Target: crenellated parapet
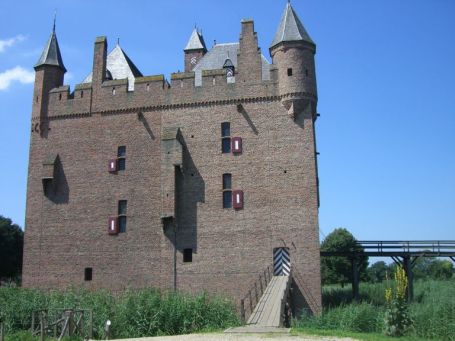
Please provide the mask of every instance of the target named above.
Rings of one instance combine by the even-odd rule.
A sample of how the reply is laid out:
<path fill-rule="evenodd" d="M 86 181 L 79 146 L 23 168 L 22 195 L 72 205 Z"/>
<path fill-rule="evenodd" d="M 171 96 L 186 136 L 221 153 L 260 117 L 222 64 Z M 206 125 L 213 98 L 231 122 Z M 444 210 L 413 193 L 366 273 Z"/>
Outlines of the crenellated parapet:
<path fill-rule="evenodd" d="M 67 85 L 63 85 L 62 77 L 64 69 L 60 51 L 55 59 L 63 66 L 51 65 L 37 69 L 37 80 L 43 78 L 47 87 L 35 87 L 34 121 L 39 116 L 43 120 L 92 114 L 102 112 L 133 111 L 142 108 L 171 107 L 183 107 L 191 103 L 214 103 L 235 100 L 239 102 L 256 98 L 280 98 L 292 118 L 307 109 L 309 100 L 316 113 L 317 94 L 314 56 L 316 47 L 290 5 L 288 4 L 270 50 L 273 63 L 269 64 L 258 46 L 257 34 L 254 30 L 254 22 L 250 19 L 242 20 L 239 43 L 215 44 L 209 51 L 205 46 L 202 35 L 195 29 L 184 51 L 185 57 L 185 72 L 172 73 L 169 81 L 162 75 L 143 76 L 118 44 L 108 55 L 106 36 L 97 37 L 94 44 L 93 69 L 83 83 L 76 85 L 73 92 Z M 56 43 L 55 31 L 47 44 Z"/>

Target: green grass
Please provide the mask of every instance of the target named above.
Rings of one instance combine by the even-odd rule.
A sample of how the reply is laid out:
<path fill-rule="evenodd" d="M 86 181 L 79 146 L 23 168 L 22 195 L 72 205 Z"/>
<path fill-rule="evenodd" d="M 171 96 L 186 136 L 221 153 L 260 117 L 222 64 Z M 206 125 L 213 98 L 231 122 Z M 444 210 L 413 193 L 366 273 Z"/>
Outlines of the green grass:
<path fill-rule="evenodd" d="M 352 303 L 350 286 L 344 288 L 332 286 L 323 289 L 323 313 L 319 316 L 305 316 L 292 322 L 295 332 L 304 332 L 308 330 L 338 335 L 337 333 L 365 333 L 366 340 L 371 336 L 373 340 L 378 340 L 384 328 L 384 318 L 385 304 L 384 291 L 387 286 L 386 282 L 377 284 L 363 284 L 360 288 L 361 303 Z M 414 325 L 409 340 L 434 340 L 455 341 L 455 280 L 446 281 L 415 281 L 415 301 L 409 306 Z"/>
<path fill-rule="evenodd" d="M 230 300 L 217 296 L 210 296 L 206 294 L 190 295 L 179 293 L 163 293 L 154 289 L 129 290 L 117 296 L 105 291 L 91 292 L 79 290 L 55 291 L 46 292 L 37 290 L 17 288 L 0 288 L 0 314 L 4 317 L 6 334 L 11 336 L 6 341 L 25 340 L 29 337 L 25 334 L 15 338 L 14 333 L 30 329 L 32 312 L 41 309 L 76 308 L 93 310 L 93 326 L 95 338 L 104 338 L 104 324 L 107 319 L 112 320 L 111 335 L 116 338 L 179 334 L 219 330 L 240 324 L 234 305 Z"/>
<path fill-rule="evenodd" d="M 372 341 L 394 341 L 392 340 L 401 341 L 428 341 L 428 339 L 415 336 L 406 336 L 398 338 L 393 337 L 389 337 L 379 333 L 364 333 L 333 330 L 313 329 L 309 328 L 303 329 L 293 328 L 291 331 L 291 335 L 296 336 L 326 336 L 347 337 L 354 338 L 359 340 Z M 432 341 L 442 341 L 442 339 L 432 339 Z"/>

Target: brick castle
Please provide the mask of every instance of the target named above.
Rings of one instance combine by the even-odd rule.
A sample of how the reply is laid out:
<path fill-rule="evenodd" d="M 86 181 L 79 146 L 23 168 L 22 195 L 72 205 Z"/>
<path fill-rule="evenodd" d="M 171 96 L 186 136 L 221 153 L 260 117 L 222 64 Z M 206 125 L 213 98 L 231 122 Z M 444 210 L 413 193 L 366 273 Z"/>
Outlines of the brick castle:
<path fill-rule="evenodd" d="M 246 293 L 258 276 L 268 268 L 278 274 L 293 276 L 292 301 L 295 313 L 304 308 L 316 313 L 321 311 L 321 294 L 318 213 L 319 201 L 315 130 L 317 96 L 314 58 L 316 47 L 288 2 L 270 48 L 272 64 L 261 54 L 252 20 L 242 20 L 239 42 L 215 45 L 208 51 L 201 33 L 194 29 L 184 51 L 185 71 L 171 74 L 170 82 L 162 75 L 144 76 L 118 45 L 108 54 L 106 37 L 97 37 L 94 45 L 93 68 L 89 76 L 72 91 L 63 82 L 65 69 L 54 29 L 37 64 L 33 98 L 27 196 L 23 283 L 24 287 L 59 288 L 74 286 L 91 289 L 104 288 L 115 291 L 131 288 L 153 287 L 195 292 L 204 290 L 229 296 L 238 302 Z"/>

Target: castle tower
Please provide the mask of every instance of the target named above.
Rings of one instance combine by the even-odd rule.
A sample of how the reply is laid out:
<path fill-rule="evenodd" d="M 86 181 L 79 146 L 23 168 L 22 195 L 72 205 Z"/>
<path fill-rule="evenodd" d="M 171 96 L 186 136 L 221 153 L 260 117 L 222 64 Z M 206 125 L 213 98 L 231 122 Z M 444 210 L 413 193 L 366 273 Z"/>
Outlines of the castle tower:
<path fill-rule="evenodd" d="M 319 185 L 315 128 L 317 97 L 315 67 L 314 59 L 316 46 L 312 40 L 289 2 L 286 6 L 277 31 L 270 48 L 272 58 L 277 74 L 274 79 L 278 81 L 278 93 L 281 98 L 281 103 L 293 120 L 298 129 L 294 130 L 294 134 L 298 135 L 298 142 L 303 149 L 298 159 L 302 166 L 302 174 L 300 181 L 302 188 L 300 195 L 305 205 L 306 217 L 300 221 L 302 229 L 301 234 L 296 233 L 295 241 L 296 249 L 290 252 L 291 258 L 294 257 L 294 263 L 293 268 L 294 274 L 300 273 L 305 274 L 305 281 L 299 282 L 298 275 L 294 276 L 297 285 L 292 292 L 292 301 L 297 310 L 302 308 L 311 302 L 313 312 L 321 311 L 319 236 L 318 212 L 319 208 Z M 313 261 L 307 261 L 310 254 Z"/>
<path fill-rule="evenodd" d="M 308 107 L 308 99 L 311 103 L 310 110 L 312 114 L 316 111 L 317 94 L 314 55 L 316 51 L 316 46 L 305 29 L 290 3 L 288 1 L 277 31 L 270 47 L 270 53 L 272 57 L 273 63 L 278 69 L 279 93 L 286 96 L 283 101 L 283 103 L 293 116 Z"/>
<path fill-rule="evenodd" d="M 185 56 L 184 62 L 185 68 L 185 72 L 190 72 L 199 61 L 205 54 L 207 50 L 202 34 L 198 32 L 196 27 L 195 27 L 184 50 Z"/>
<path fill-rule="evenodd" d="M 63 85 L 64 75 L 66 73 L 55 31 L 55 23 L 51 34 L 45 46 L 40 58 L 34 67 L 35 71 L 35 77 L 33 101 L 32 114 L 33 119 L 39 119 L 43 123 L 46 121 L 50 90 Z"/>

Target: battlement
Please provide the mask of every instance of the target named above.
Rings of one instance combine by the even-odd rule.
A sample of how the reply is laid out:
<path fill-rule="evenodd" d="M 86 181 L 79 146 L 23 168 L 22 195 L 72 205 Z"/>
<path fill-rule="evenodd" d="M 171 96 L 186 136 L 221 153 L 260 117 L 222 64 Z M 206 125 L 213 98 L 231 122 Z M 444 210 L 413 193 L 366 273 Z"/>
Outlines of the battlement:
<path fill-rule="evenodd" d="M 93 67 L 90 75 L 71 92 L 68 85 L 59 86 L 49 91 L 47 114 L 48 118 L 87 113 L 133 110 L 137 108 L 169 106 L 193 103 L 199 103 L 237 99 L 281 96 L 300 99 L 307 98 L 313 101 L 317 98 L 314 65 L 315 44 L 309 39 L 299 40 L 291 36 L 286 42 L 286 32 L 274 40 L 271 50 L 272 64 L 261 54 L 252 19 L 243 19 L 238 43 L 215 44 L 211 49 L 207 50 L 201 34 L 195 29 L 185 50 L 185 72 L 171 73 L 169 82 L 164 75 L 143 75 L 118 44 L 108 55 L 107 50 L 107 38 L 103 36 L 96 37 L 94 44 Z M 187 63 L 195 64 L 190 72 Z M 298 31 L 301 36 L 307 33 Z M 283 29 L 281 24 L 278 31 Z"/>

